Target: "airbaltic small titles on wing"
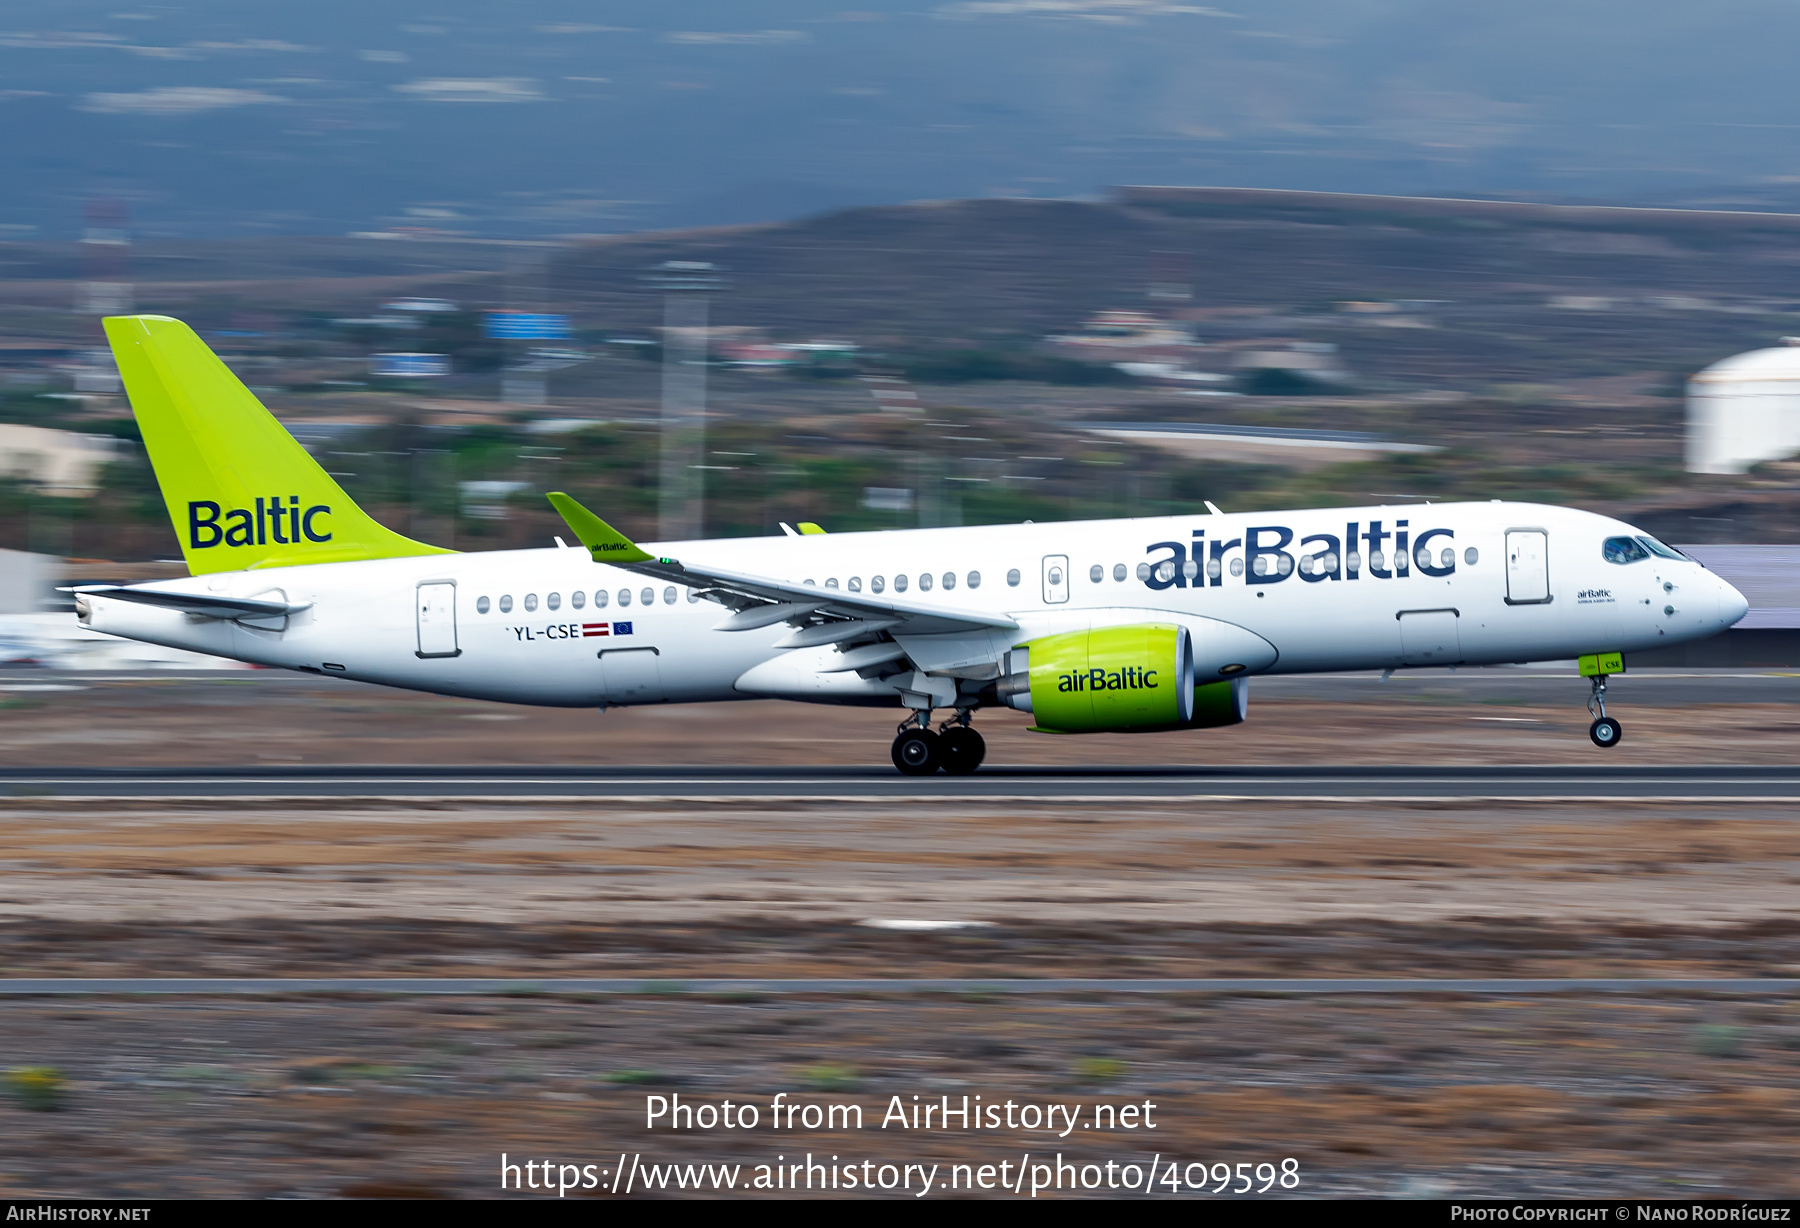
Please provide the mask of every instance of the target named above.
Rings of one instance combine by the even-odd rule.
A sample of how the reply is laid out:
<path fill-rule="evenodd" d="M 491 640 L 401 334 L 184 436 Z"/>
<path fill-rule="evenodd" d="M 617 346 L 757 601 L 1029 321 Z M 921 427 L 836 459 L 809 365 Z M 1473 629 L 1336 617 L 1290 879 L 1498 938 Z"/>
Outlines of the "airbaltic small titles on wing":
<path fill-rule="evenodd" d="M 889 750 L 896 769 L 911 776 L 975 773 L 987 754 L 977 720 L 1023 712 L 1039 733 L 1194 735 L 1248 720 L 1252 680 L 1269 676 L 1575 660 L 1596 747 L 1618 746 L 1623 726 L 1606 712 L 1607 677 L 1625 672 L 1628 657 L 1713 636 L 1746 616 L 1747 599 L 1699 563 L 1622 520 L 1582 510 L 1503 500 L 1228 513 L 1209 503 L 1178 515 L 1102 521 L 996 524 L 832 534 L 813 522 L 762 537 L 635 543 L 564 491 L 546 495 L 580 546 L 461 553 L 397 534 L 362 510 L 188 326 L 166 316 L 111 317 L 103 323 L 191 575 L 141 584 L 74 586 L 76 619 L 88 630 L 278 668 L 497 702 L 610 711 L 644 705 L 773 699 L 889 709 L 904 717 Z M 643 605 L 645 627 L 599 619 Z M 569 622 L 508 625 L 543 610 Z M 578 653 L 566 642 L 594 638 L 610 642 Z"/>

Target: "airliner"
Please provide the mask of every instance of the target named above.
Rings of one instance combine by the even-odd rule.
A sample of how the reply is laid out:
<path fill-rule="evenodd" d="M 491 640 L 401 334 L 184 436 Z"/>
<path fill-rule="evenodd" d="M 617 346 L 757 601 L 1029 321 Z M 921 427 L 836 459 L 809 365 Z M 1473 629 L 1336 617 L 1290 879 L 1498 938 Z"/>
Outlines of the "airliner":
<path fill-rule="evenodd" d="M 975 772 L 986 753 L 974 716 L 1002 706 L 1030 714 L 1035 731 L 1063 734 L 1201 730 L 1245 721 L 1251 677 L 1574 659 L 1589 682 L 1590 738 L 1600 748 L 1619 745 L 1622 726 L 1604 710 L 1606 683 L 1632 653 L 1711 636 L 1745 616 L 1746 598 L 1700 564 L 1628 523 L 1582 510 L 1502 500 L 1227 514 L 1212 505 L 1183 516 L 832 534 L 809 524 L 774 537 L 633 543 L 565 492 L 548 495 L 577 545 L 461 554 L 399 536 L 364 513 L 186 324 L 166 316 L 109 317 L 104 325 L 191 576 L 143 584 L 73 586 L 79 622 L 95 631 L 261 665 L 441 694 L 521 704 L 589 708 L 767 698 L 894 709 L 901 717 L 890 758 L 907 775 Z"/>

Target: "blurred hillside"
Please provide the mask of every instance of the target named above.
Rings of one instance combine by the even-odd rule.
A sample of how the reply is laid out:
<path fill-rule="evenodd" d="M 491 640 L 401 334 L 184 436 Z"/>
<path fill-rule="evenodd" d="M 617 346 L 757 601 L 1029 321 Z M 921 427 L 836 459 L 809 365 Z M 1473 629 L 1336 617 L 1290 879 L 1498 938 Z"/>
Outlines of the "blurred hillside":
<path fill-rule="evenodd" d="M 666 260 L 711 262 L 725 271 L 711 314 L 709 532 L 769 533 L 781 519 L 817 519 L 835 528 L 1176 511 L 1206 498 L 1234 506 L 1520 496 L 1608 508 L 1681 540 L 1800 540 L 1800 489 L 1781 463 L 1740 479 L 1696 478 L 1680 472 L 1683 380 L 1708 362 L 1800 332 L 1800 299 L 1789 283 L 1800 254 L 1800 216 L 1602 209 L 1215 190 L 1123 189 L 1105 203 L 982 200 L 846 210 L 792 223 L 616 237 L 565 244 L 466 242 L 401 237 L 138 243 L 127 256 L 134 307 L 188 319 L 354 492 L 402 528 L 463 546 L 541 541 L 555 526 L 539 497 L 551 481 L 588 490 L 636 534 L 652 524 L 663 298 L 645 274 Z M 69 390 L 100 340 L 96 318 L 74 311 L 90 261 L 77 244 L 0 246 L 0 418 L 132 436 L 119 396 Z M 140 457 L 122 459 L 85 512 L 13 486 L 0 490 L 11 546 L 105 553 L 104 542 L 162 534 Z M 1111 421 L 1356 432 L 1442 450 L 1298 467 L 1231 450 L 1179 449 L 1082 429 Z M 505 368 L 527 357 L 481 335 L 482 312 L 506 308 L 567 313 L 574 329 L 537 405 L 505 400 Z M 1121 310 L 1178 339 L 1171 377 L 1126 376 L 1091 328 Z M 369 355 L 386 349 L 442 353 L 451 374 L 431 380 L 375 376 Z M 515 482 L 501 515 L 469 513 L 461 482 Z M 832 361 L 759 367 L 731 355 L 836 345 Z M 438 314 L 383 314 L 383 304 L 410 294 L 446 303 Z M 881 408 L 878 379 L 917 397 L 909 414 Z M 870 488 L 909 490 L 908 512 L 870 504 Z"/>

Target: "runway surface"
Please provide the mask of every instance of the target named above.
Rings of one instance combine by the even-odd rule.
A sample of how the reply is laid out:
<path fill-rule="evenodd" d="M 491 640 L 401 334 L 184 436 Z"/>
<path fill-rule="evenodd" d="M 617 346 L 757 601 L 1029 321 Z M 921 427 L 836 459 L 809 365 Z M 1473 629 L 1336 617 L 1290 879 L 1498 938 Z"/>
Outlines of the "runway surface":
<path fill-rule="evenodd" d="M 529 996 L 539 994 L 667 995 L 672 994 L 1075 994 L 1098 993 L 1143 994 L 1204 993 L 1318 995 L 1370 994 L 1381 995 L 1434 994 L 1533 995 L 1564 993 L 1651 993 L 1792 994 L 1800 990 L 1800 978 L 1514 978 L 1434 979 L 1348 978 L 1324 979 L 1248 978 L 955 978 L 926 979 L 874 978 L 706 978 L 687 980 L 648 980 L 640 978 L 582 978 L 518 979 L 459 977 L 443 978 L 20 978 L 0 980 L 0 996 L 143 994 L 188 996 L 322 994 Z"/>
<path fill-rule="evenodd" d="M 840 799 L 905 798 L 1026 799 L 1088 801 L 1126 798 L 1460 799 L 1800 800 L 1800 766 L 1652 767 L 1625 766 L 1407 767 L 1299 766 L 1290 768 L 1195 766 L 1133 767 L 1012 767 L 996 764 L 968 777 L 906 777 L 886 767 L 373 767 L 0 769 L 0 796 L 126 798 L 693 798 Z"/>

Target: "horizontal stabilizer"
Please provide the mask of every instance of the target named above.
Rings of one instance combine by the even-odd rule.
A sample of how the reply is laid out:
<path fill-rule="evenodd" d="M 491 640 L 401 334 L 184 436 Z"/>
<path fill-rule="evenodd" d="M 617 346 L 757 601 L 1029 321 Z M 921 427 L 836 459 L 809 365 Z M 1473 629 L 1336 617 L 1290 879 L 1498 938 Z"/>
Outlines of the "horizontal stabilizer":
<path fill-rule="evenodd" d="M 311 607 L 312 603 L 291 603 L 286 601 L 228 597 L 209 594 L 191 594 L 151 588 L 108 585 L 83 585 L 58 589 L 81 596 L 99 596 L 174 610 L 197 617 L 227 620 L 251 617 L 280 617 L 297 613 Z"/>

